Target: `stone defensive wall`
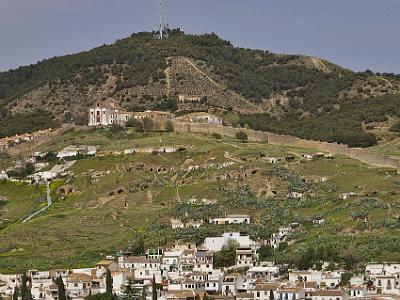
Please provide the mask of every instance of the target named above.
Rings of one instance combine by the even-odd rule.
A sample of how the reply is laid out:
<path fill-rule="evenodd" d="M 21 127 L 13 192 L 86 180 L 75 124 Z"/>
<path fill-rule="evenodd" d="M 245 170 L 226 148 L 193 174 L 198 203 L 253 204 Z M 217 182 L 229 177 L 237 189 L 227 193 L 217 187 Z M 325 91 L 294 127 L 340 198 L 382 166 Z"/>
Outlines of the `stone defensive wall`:
<path fill-rule="evenodd" d="M 359 148 L 351 148 L 343 144 L 323 142 L 303 139 L 296 137 L 266 132 L 257 131 L 243 128 L 237 128 L 225 126 L 207 124 L 180 122 L 174 122 L 174 130 L 177 132 L 190 132 L 210 134 L 214 133 L 229 137 L 235 137 L 238 132 L 242 132 L 246 133 L 249 141 L 267 142 L 270 144 L 275 145 L 290 146 L 304 148 L 311 148 L 319 151 L 332 153 L 341 154 L 360 161 L 371 166 L 378 167 L 384 167 L 397 169 L 400 175 L 400 159 L 382 155 L 371 153 Z"/>

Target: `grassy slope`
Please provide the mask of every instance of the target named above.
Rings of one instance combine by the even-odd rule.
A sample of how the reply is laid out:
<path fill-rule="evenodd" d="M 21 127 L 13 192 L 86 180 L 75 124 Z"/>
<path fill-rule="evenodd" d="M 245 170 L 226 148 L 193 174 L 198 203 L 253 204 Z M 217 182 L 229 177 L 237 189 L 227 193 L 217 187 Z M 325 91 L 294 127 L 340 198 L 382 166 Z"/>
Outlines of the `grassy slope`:
<path fill-rule="evenodd" d="M 0 271 L 12 271 L 35 267 L 42 268 L 92 265 L 103 256 L 124 248 L 137 232 L 145 232 L 147 244 L 156 244 L 160 241 L 171 241 L 186 234 L 166 229 L 159 231 L 152 229 L 150 225 L 159 223 L 170 209 L 176 206 L 178 193 L 181 202 L 193 196 L 214 198 L 227 202 L 227 196 L 215 189 L 221 185 L 212 181 L 212 175 L 227 172 L 222 170 L 195 171 L 185 177 L 186 185 L 177 185 L 171 181 L 172 175 L 156 175 L 142 171 L 126 173 L 126 168 L 143 161 L 148 165 L 175 166 L 174 174 L 188 157 L 199 165 L 208 159 L 221 162 L 225 161 L 224 152 L 228 151 L 235 157 L 256 157 L 261 152 L 269 156 L 281 156 L 289 152 L 299 154 L 313 151 L 309 150 L 279 147 L 260 143 L 242 143 L 229 139 L 214 141 L 208 136 L 189 134 L 150 134 L 146 136 L 124 135 L 116 137 L 101 131 L 75 133 L 70 132 L 56 138 L 47 145 L 55 150 L 72 143 L 102 145 L 105 150 L 124 149 L 135 145 L 184 144 L 193 146 L 186 152 L 160 155 L 146 154 L 92 158 L 79 161 L 70 169 L 75 175 L 66 180 L 77 188 L 79 192 L 62 200 L 58 198 L 50 210 L 27 224 L 16 222 L 40 204 L 37 199 L 44 196 L 44 190 L 29 186 L 1 185 L 0 194 L 7 197 L 8 202 L 1 209 L 7 208 L 11 221 L 0 233 Z M 233 208 L 231 202 L 218 208 L 224 213 L 249 212 L 258 223 L 266 216 L 283 212 L 289 217 L 266 222 L 266 230 L 277 227 L 279 222 L 321 216 L 327 220 L 327 224 L 321 227 L 306 226 L 308 232 L 300 232 L 297 237 L 298 242 L 287 251 L 286 256 L 294 255 L 296 249 L 304 249 L 304 245 L 317 243 L 326 239 L 337 242 L 345 248 L 359 241 L 364 246 L 369 242 L 362 237 L 367 234 L 371 240 L 380 236 L 391 236 L 398 240 L 399 229 L 371 228 L 374 224 L 384 219 L 392 219 L 396 213 L 400 213 L 398 195 L 394 194 L 398 189 L 399 179 L 392 170 L 370 168 L 354 160 L 343 157 L 338 157 L 333 160 L 321 160 L 302 163 L 295 162 L 286 166 L 298 175 L 326 175 L 336 187 L 336 191 L 328 192 L 318 185 L 312 189 L 319 197 L 303 201 L 306 205 L 297 207 L 295 202 L 259 198 L 260 203 L 271 202 L 279 206 L 278 211 L 265 208 L 255 209 L 244 206 L 237 200 L 238 206 Z M 357 190 L 365 195 L 374 193 L 381 204 L 391 204 L 391 209 L 371 208 L 368 229 L 362 221 L 353 220 L 350 215 L 352 211 L 360 209 L 359 199 L 344 201 L 338 200 L 339 193 Z M 248 179 L 232 180 L 222 185 L 230 189 L 235 189 L 248 185 L 255 191 L 274 181 L 278 189 L 285 190 L 289 183 L 274 177 L 268 177 L 258 174 Z M 107 192 L 119 187 L 130 188 L 146 181 L 151 188 L 132 193 L 126 192 L 108 199 Z M 264 170 L 272 167 L 268 163 L 261 161 L 247 161 L 240 164 L 244 167 L 257 167 Z M 400 259 L 395 251 L 384 250 L 373 255 L 378 259 Z M 102 175 L 96 183 L 89 176 L 95 172 L 111 171 Z M 188 236 L 199 235 L 195 232 L 187 232 Z M 238 170 L 237 165 L 228 169 Z"/>
<path fill-rule="evenodd" d="M 400 139 L 398 138 L 395 139 L 389 142 L 382 144 L 369 148 L 368 149 L 369 151 L 380 154 L 397 157 L 400 157 Z"/>

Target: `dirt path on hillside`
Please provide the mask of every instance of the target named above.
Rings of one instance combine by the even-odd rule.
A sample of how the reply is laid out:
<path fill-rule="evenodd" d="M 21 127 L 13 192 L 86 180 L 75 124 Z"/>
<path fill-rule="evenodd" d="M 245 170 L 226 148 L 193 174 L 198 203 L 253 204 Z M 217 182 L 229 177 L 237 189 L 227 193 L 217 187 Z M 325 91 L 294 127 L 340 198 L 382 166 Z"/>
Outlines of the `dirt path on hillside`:
<path fill-rule="evenodd" d="M 167 95 L 170 96 L 171 94 L 171 76 L 170 72 L 171 72 L 170 66 L 168 66 L 164 71 L 166 80 L 167 88 Z"/>
<path fill-rule="evenodd" d="M 229 89 L 225 86 L 219 83 L 212 78 L 205 72 L 198 67 L 193 61 L 188 58 L 184 57 L 183 59 L 192 67 L 199 73 L 206 78 L 215 86 L 220 89 L 225 90 L 241 101 L 246 103 L 248 105 L 253 107 L 262 112 L 263 111 L 262 109 L 240 95 Z"/>
<path fill-rule="evenodd" d="M 310 57 L 312 62 L 316 69 L 320 70 L 326 73 L 330 73 L 331 72 L 329 68 L 326 65 L 320 58 L 314 57 Z"/>

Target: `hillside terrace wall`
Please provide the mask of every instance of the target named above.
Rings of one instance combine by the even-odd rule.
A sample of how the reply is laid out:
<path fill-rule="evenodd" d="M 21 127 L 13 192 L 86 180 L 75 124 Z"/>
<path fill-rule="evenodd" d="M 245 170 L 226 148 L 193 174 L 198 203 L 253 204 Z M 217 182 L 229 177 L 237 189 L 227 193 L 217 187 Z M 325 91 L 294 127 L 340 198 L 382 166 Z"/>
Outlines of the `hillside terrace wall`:
<path fill-rule="evenodd" d="M 178 132 L 190 132 L 210 134 L 214 133 L 229 137 L 235 137 L 238 132 L 245 132 L 247 135 L 250 141 L 266 142 L 273 145 L 277 145 L 290 146 L 304 148 L 310 148 L 325 152 L 341 154 L 360 161 L 371 166 L 378 167 L 384 167 L 397 169 L 400 174 L 400 159 L 371 153 L 359 148 L 351 148 L 343 144 L 332 143 L 317 141 L 303 139 L 291 136 L 252 130 L 241 128 L 236 128 L 225 126 L 207 124 L 180 122 L 174 122 L 174 130 Z"/>

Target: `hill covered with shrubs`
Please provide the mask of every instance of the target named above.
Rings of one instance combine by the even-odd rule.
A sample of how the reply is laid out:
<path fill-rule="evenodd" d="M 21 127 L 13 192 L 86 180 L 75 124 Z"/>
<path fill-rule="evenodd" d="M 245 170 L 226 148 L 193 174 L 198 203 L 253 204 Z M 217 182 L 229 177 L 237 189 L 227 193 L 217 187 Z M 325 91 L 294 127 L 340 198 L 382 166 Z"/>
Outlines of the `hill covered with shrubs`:
<path fill-rule="evenodd" d="M 379 74 L 368 71 L 356 73 L 318 58 L 299 55 L 286 55 L 274 54 L 267 51 L 238 48 L 214 34 L 190 35 L 176 29 L 171 31 L 169 40 L 155 40 L 150 32 L 137 33 L 126 39 L 117 40 L 114 44 L 101 46 L 89 51 L 45 60 L 36 64 L 0 73 L 0 123 L 7 123 L 18 114 L 31 114 L 39 109 L 48 112 L 61 121 L 73 121 L 79 124 L 87 121 L 87 107 L 99 100 L 112 97 L 119 101 L 127 110 L 157 109 L 170 110 L 177 112 L 188 111 L 211 110 L 222 115 L 229 113 L 238 114 L 241 120 L 236 123 L 262 130 L 266 130 L 328 141 L 335 141 L 355 146 L 370 146 L 377 142 L 375 134 L 364 130 L 365 125 L 371 122 L 384 122 L 390 118 L 398 118 L 400 96 L 400 75 L 390 74 Z M 178 96 L 202 95 L 202 101 L 183 103 L 177 101 Z M 30 123 L 22 121 L 15 133 L 33 128 Z M 46 118 L 46 122 L 39 122 L 45 127 L 51 124 Z"/>

